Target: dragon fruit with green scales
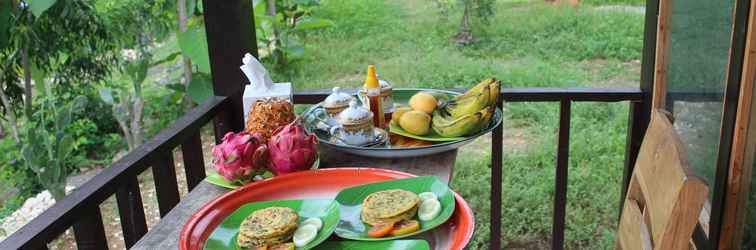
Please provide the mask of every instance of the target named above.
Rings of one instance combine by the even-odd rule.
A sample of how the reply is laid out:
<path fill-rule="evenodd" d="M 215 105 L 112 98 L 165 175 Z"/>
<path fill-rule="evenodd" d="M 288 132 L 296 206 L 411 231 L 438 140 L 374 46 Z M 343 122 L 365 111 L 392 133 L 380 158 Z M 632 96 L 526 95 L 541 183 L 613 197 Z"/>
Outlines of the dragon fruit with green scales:
<path fill-rule="evenodd" d="M 277 130 L 274 134 L 268 141 L 269 162 L 268 167 L 270 171 L 277 175 L 306 170 L 311 169 L 318 157 L 317 148 L 317 139 L 314 134 L 307 134 L 303 128 L 295 121 Z"/>
<path fill-rule="evenodd" d="M 233 182 L 245 182 L 250 180 L 256 175 L 264 173 L 267 163 L 267 146 L 263 142 L 263 138 L 259 133 L 251 134 L 244 132 L 237 133 L 229 132 L 224 137 L 222 142 L 214 147 L 212 152 L 214 157 L 213 165 L 215 170 L 228 181 Z"/>

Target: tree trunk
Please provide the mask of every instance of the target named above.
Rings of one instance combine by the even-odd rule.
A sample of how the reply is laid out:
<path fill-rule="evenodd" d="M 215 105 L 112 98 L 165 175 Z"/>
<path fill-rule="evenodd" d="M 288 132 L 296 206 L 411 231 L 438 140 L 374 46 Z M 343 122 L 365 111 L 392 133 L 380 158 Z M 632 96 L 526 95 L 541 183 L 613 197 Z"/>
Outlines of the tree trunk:
<path fill-rule="evenodd" d="M 5 110 L 6 115 L 10 124 L 11 133 L 16 143 L 20 143 L 19 131 L 16 117 L 11 106 L 8 98 L 4 91 L 3 83 L 4 82 L 0 81 L 0 100 Z"/>
<path fill-rule="evenodd" d="M 131 122 L 131 135 L 133 136 L 134 148 L 135 148 L 142 144 L 144 138 L 143 132 L 141 126 L 141 122 L 142 114 L 144 106 L 144 102 L 141 96 L 136 96 L 133 105 L 133 116 Z"/>
<path fill-rule="evenodd" d="M 187 16 L 186 4 L 186 0 L 177 0 L 178 22 L 179 31 L 184 32 L 188 29 L 187 24 L 188 17 Z M 187 88 L 192 80 L 192 63 L 190 58 L 186 56 L 182 55 L 183 59 L 184 77 L 184 83 Z"/>
<path fill-rule="evenodd" d="M 473 42 L 473 38 L 470 27 L 470 9 L 472 2 L 465 3 L 464 13 L 461 20 L 460 29 L 458 32 L 453 38 L 456 43 L 462 45 L 467 45 Z"/>
<path fill-rule="evenodd" d="M 274 38 L 274 49 L 272 52 L 278 66 L 281 67 L 285 66 L 287 63 L 283 49 L 281 41 L 279 29 L 274 24 L 273 28 Z M 275 0 L 267 0 L 267 8 L 269 16 L 275 17 L 277 12 L 275 2 Z"/>
<path fill-rule="evenodd" d="M 32 103 L 33 101 L 31 79 L 32 79 L 28 53 L 28 45 L 24 45 L 21 52 L 22 66 L 23 70 L 24 90 L 24 106 L 26 115 L 31 121 L 32 111 Z"/>

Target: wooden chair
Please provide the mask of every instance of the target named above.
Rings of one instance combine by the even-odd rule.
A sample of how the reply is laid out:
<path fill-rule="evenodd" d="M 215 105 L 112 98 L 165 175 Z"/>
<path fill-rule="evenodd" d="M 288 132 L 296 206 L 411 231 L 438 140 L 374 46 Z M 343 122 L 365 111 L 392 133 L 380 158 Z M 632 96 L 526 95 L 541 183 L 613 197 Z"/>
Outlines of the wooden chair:
<path fill-rule="evenodd" d="M 689 243 L 703 205 L 707 198 L 708 187 L 704 180 L 693 175 L 691 170 L 681 142 L 670 120 L 664 111 L 654 110 L 640 150 L 625 200 L 614 249 L 660 249 L 664 250 L 689 249 Z"/>

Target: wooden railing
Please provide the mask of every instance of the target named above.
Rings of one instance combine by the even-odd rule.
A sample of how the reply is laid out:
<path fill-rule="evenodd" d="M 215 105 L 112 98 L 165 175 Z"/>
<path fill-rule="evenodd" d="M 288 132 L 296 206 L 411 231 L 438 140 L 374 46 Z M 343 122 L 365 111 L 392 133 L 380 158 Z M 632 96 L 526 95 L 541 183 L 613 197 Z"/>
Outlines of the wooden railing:
<path fill-rule="evenodd" d="M 551 249 L 564 249 L 564 241 L 568 168 L 571 112 L 571 102 L 611 102 L 630 101 L 630 106 L 624 172 L 623 170 L 622 197 L 624 201 L 624 195 L 640 145 L 640 141 L 647 122 L 639 121 L 648 119 L 641 106 L 644 99 L 643 92 L 638 88 L 523 88 L 519 89 L 505 89 L 502 94 L 502 102 L 560 102 L 557 151 L 555 171 L 555 192 L 553 204 L 552 236 L 551 243 Z M 492 148 L 491 198 L 490 249 L 501 249 L 501 209 L 502 171 L 503 137 L 501 125 L 493 131 Z"/>
<path fill-rule="evenodd" d="M 189 192 L 205 178 L 205 169 L 201 143 L 200 128 L 212 120 L 220 118 L 220 113 L 229 107 L 231 98 L 215 97 L 191 110 L 157 135 L 106 169 L 12 235 L 0 244 L 0 249 L 47 249 L 46 244 L 73 226 L 78 249 L 107 249 L 107 243 L 99 207 L 107 198 L 115 194 L 125 243 L 128 248 L 138 241 L 147 231 L 145 216 L 137 176 L 150 167 L 153 173 L 160 216 L 166 215 L 180 200 L 172 151 L 180 145 L 184 160 L 184 166 Z M 631 101 L 628 148 L 639 146 L 639 138 L 632 136 L 643 127 L 632 125 L 641 123 L 632 121 L 643 98 L 641 90 L 636 88 L 593 89 L 589 88 L 509 88 L 503 90 L 500 106 L 505 102 L 560 102 L 559 138 L 557 155 L 552 248 L 563 249 L 565 211 L 567 184 L 571 102 L 612 102 Z M 500 249 L 501 206 L 502 170 L 502 126 L 493 130 L 492 150 L 491 207 L 491 249 Z M 329 94 L 331 90 L 308 90 L 298 92 L 293 96 L 296 104 L 312 104 L 320 102 Z M 628 149 L 626 156 L 632 162 L 635 151 Z M 631 171 L 632 164 L 625 164 L 626 178 Z"/>
<path fill-rule="evenodd" d="M 200 133 L 201 127 L 208 123 L 228 102 L 226 97 L 214 97 L 188 112 L 152 138 L 107 168 L 16 232 L 0 243 L 0 249 L 47 249 L 46 244 L 65 232 L 68 228 L 73 227 L 78 249 L 108 249 L 99 205 L 115 193 L 125 244 L 128 248 L 138 241 L 147 231 L 147 227 L 137 177 L 151 165 L 160 214 L 162 218 L 180 201 L 173 156 L 173 150 L 180 145 L 183 154 L 188 190 L 194 188 L 205 176 L 205 171 Z"/>

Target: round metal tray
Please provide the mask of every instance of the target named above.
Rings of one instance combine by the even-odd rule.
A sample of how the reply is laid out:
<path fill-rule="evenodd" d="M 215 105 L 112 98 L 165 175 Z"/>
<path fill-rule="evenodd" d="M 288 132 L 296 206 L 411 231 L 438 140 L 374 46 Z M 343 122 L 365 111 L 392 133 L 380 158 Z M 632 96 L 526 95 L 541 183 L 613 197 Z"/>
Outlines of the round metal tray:
<path fill-rule="evenodd" d="M 316 123 L 320 120 L 312 118 L 323 114 L 324 108 L 319 104 L 312 106 L 303 113 L 305 127 L 307 131 L 316 135 L 319 141 L 320 146 L 362 156 L 381 158 L 393 158 L 414 157 L 435 154 L 456 149 L 469 143 L 478 137 L 487 134 L 502 123 L 502 113 L 501 109 L 497 108 L 489 125 L 477 133 L 460 140 L 445 142 L 438 142 L 432 145 L 427 146 L 409 147 L 393 147 L 390 145 L 376 145 L 368 147 L 354 146 L 331 142 L 330 134 L 322 130 L 316 129 Z M 452 97 L 461 94 L 456 92 L 440 90 L 413 88 L 400 88 L 393 90 L 393 98 L 395 103 L 406 105 L 410 97 L 416 93 L 422 91 L 442 93 Z"/>

